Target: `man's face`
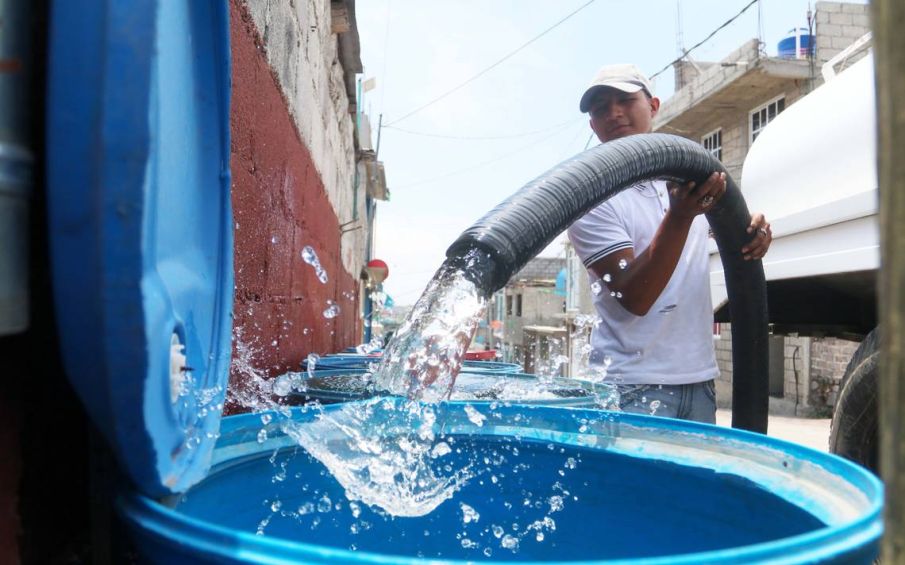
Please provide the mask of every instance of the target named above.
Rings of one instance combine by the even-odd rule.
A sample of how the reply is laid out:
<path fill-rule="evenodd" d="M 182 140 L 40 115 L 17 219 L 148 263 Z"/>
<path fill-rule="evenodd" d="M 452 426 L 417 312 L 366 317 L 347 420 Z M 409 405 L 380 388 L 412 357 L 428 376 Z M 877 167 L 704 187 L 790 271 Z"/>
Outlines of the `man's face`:
<path fill-rule="evenodd" d="M 628 93 L 612 88 L 602 88 L 591 104 L 589 114 L 591 127 L 602 143 L 630 135 L 650 132 L 652 128 L 652 120 L 659 108 L 659 98 L 648 98 L 643 90 L 633 93 Z"/>

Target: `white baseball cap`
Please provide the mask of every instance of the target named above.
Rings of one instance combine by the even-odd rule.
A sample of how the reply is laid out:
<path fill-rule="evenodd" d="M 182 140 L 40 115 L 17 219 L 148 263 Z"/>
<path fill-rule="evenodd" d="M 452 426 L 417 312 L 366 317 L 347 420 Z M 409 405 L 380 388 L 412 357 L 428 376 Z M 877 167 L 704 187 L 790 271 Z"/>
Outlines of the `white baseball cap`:
<path fill-rule="evenodd" d="M 615 64 L 605 66 L 598 70 L 594 77 L 582 96 L 580 102 L 580 112 L 586 112 L 590 111 L 590 105 L 599 90 L 606 87 L 613 88 L 629 93 L 634 93 L 644 89 L 648 95 L 653 96 L 653 90 L 650 82 L 636 66 L 631 64 Z"/>

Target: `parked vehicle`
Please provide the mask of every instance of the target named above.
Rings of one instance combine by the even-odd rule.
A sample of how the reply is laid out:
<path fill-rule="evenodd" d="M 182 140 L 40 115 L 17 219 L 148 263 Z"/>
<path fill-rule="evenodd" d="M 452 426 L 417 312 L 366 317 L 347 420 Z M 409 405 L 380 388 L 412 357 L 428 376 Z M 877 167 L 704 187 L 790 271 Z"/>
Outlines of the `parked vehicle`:
<path fill-rule="evenodd" d="M 778 115 L 758 136 L 746 157 L 740 184 L 750 210 L 763 211 L 772 224 L 774 243 L 764 261 L 772 332 L 777 335 L 826 336 L 861 341 L 842 378 L 832 423 L 830 450 L 877 471 L 878 462 L 877 355 L 878 348 L 876 283 L 879 265 L 878 186 L 876 167 L 876 118 L 873 61 L 869 54 L 833 77 L 833 60 L 825 66 L 825 83 Z M 711 286 L 717 321 L 727 321 L 726 288 L 716 248 L 711 256 Z"/>

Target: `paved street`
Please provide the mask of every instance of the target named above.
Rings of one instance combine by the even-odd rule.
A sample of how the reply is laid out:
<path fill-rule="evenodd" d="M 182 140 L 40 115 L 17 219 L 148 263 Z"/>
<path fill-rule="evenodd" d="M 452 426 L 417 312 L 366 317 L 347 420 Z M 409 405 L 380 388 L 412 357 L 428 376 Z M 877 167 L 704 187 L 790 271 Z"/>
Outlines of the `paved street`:
<path fill-rule="evenodd" d="M 830 419 L 819 419 L 801 418 L 770 415 L 768 423 L 768 435 L 807 446 L 824 452 L 828 451 L 828 441 L 830 429 Z M 731 423 L 731 410 L 717 410 L 717 425 L 729 427 Z"/>

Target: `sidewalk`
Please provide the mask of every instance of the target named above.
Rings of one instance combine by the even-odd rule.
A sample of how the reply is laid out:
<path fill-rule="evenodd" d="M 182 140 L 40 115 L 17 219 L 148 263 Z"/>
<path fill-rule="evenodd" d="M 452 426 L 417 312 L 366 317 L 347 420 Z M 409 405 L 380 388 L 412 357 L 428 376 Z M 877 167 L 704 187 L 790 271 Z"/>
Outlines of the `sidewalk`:
<path fill-rule="evenodd" d="M 806 446 L 820 451 L 827 452 L 830 429 L 830 419 L 815 419 L 770 415 L 768 422 L 768 435 L 774 437 Z M 718 409 L 716 417 L 717 425 L 731 427 L 731 410 Z"/>

